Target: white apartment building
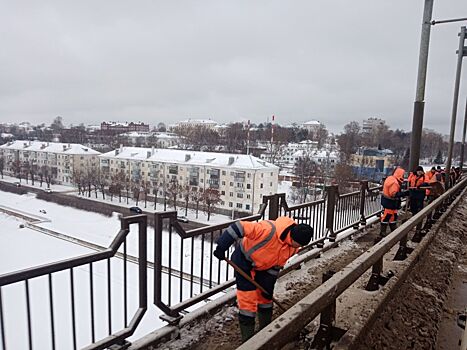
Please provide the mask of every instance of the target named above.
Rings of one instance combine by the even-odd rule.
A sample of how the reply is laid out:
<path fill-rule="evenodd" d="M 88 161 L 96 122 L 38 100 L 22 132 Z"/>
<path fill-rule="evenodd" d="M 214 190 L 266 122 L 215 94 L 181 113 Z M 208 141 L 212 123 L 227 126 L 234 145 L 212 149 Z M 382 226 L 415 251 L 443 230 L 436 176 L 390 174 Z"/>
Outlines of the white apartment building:
<path fill-rule="evenodd" d="M 97 171 L 99 164 L 99 160 L 98 155 L 101 153 L 79 144 L 54 143 L 50 142 L 16 140 L 0 146 L 0 155 L 4 160 L 4 169 L 5 173 L 15 176 L 15 172 L 20 168 L 23 173 L 32 168 L 34 174 L 38 174 L 42 171 L 46 171 L 50 174 L 54 182 L 66 185 L 72 185 L 72 179 L 73 173 L 79 170 L 84 171 Z"/>
<path fill-rule="evenodd" d="M 320 128 L 322 124 L 319 121 L 315 120 L 311 120 L 301 124 L 301 126 L 302 128 L 307 130 L 309 133 L 313 133 L 317 132 Z"/>
<path fill-rule="evenodd" d="M 383 126 L 386 124 L 385 120 L 375 117 L 371 117 L 364 120 L 363 121 L 362 126 L 362 130 L 364 133 L 368 133 L 372 132 L 376 129 L 381 126 Z"/>
<path fill-rule="evenodd" d="M 144 181 L 150 187 L 150 193 L 157 189 L 159 198 L 164 197 L 164 189 L 172 182 L 176 182 L 180 185 L 198 189 L 213 188 L 219 190 L 221 202 L 215 207 L 229 211 L 257 212 L 262 202 L 263 196 L 277 193 L 279 168 L 271 164 L 249 155 L 190 151 L 182 150 L 130 147 L 121 147 L 119 149 L 100 155 L 101 172 L 105 174 L 110 178 L 120 173 L 140 184 Z"/>

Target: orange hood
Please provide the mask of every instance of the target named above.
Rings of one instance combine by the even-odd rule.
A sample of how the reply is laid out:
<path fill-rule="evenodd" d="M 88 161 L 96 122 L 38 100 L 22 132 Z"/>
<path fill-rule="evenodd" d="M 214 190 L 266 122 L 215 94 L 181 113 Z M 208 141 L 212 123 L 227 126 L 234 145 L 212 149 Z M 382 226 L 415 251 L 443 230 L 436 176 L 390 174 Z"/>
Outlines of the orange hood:
<path fill-rule="evenodd" d="M 404 169 L 399 167 L 395 170 L 393 175 L 398 181 L 402 182 L 403 180 L 404 175 L 405 171 Z"/>

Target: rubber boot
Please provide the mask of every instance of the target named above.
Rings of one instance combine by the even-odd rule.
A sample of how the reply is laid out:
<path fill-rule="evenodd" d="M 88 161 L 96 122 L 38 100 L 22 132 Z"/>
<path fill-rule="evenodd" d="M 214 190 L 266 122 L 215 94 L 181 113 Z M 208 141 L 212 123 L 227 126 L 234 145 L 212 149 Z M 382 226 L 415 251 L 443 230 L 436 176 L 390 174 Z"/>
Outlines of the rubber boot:
<path fill-rule="evenodd" d="M 397 226 L 397 224 L 395 223 L 390 223 L 389 226 L 392 233 L 394 230 L 396 230 Z"/>
<path fill-rule="evenodd" d="M 255 319 L 254 317 L 250 317 L 243 315 L 239 314 L 239 325 L 241 334 L 242 342 L 242 343 L 246 341 L 250 338 L 255 334 Z"/>
<path fill-rule="evenodd" d="M 378 243 L 383 238 L 386 236 L 387 224 L 381 222 L 380 225 L 380 229 L 379 236 L 375 238 L 374 244 Z"/>
<path fill-rule="evenodd" d="M 271 323 L 272 320 L 273 308 L 271 307 L 267 308 L 258 308 L 258 315 L 259 327 L 260 331 L 262 329 L 270 323 Z"/>

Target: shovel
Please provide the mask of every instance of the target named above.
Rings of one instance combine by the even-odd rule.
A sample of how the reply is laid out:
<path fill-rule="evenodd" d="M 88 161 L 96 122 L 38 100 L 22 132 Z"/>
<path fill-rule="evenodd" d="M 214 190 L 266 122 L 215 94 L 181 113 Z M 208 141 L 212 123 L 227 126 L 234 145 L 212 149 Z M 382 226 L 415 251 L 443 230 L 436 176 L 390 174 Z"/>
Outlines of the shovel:
<path fill-rule="evenodd" d="M 271 295 L 260 285 L 255 281 L 246 273 L 241 269 L 233 262 L 229 259 L 225 257 L 225 260 L 229 265 L 233 267 L 235 271 L 241 275 L 250 282 L 262 292 L 271 297 L 272 301 L 279 306 L 279 307 L 284 313 L 287 309 L 276 299 Z"/>

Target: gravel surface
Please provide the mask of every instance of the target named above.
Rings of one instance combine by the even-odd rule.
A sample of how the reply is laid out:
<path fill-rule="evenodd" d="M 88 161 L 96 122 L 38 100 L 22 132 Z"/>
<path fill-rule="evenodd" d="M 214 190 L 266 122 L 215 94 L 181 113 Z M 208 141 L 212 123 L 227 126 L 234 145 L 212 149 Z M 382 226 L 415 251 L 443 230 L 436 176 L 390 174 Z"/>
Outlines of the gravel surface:
<path fill-rule="evenodd" d="M 360 349 L 424 349 L 449 348 L 437 345 L 438 332 L 443 316 L 447 310 L 446 303 L 452 290 L 454 274 L 461 264 L 465 264 L 467 236 L 467 199 L 463 198 L 444 224 L 439 229 L 428 250 L 399 290 L 385 308 L 366 337 L 355 348 Z M 464 303 L 467 303 L 467 295 L 463 295 Z M 465 270 L 465 266 L 460 268 Z"/>

